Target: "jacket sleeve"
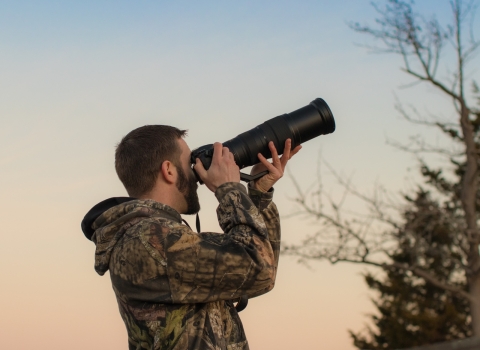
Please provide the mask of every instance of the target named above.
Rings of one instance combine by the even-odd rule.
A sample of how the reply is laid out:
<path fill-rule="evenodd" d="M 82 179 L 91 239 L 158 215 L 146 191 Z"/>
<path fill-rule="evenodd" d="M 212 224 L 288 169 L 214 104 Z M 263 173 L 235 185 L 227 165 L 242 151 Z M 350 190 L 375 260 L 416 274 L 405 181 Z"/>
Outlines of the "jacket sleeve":
<path fill-rule="evenodd" d="M 236 183 L 228 183 L 219 187 L 215 193 L 219 203 L 217 214 L 220 226 L 225 233 L 195 233 L 185 226 L 180 224 L 172 229 L 166 237 L 165 248 L 168 278 L 171 291 L 172 303 L 199 303 L 237 298 L 245 294 L 252 298 L 267 292 L 273 288 L 278 264 L 280 236 L 279 216 L 275 205 L 272 201 L 272 193 L 262 193 L 250 188 L 250 197 L 243 185 Z"/>

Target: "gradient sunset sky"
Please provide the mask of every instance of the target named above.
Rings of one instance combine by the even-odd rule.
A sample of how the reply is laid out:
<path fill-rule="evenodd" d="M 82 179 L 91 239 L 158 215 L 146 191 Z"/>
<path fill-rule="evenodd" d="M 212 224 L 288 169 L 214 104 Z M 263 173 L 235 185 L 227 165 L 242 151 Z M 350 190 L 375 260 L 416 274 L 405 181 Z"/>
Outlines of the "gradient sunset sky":
<path fill-rule="evenodd" d="M 369 194 L 377 182 L 396 192 L 411 187 L 416 178 L 416 164 L 412 157 L 386 145 L 385 138 L 407 140 L 409 135 L 420 133 L 437 143 L 437 135 L 403 121 L 394 107 L 396 98 L 416 105 L 418 110 L 450 116 L 449 106 L 438 92 L 421 84 L 405 90 L 402 87 L 413 81 L 399 70 L 402 63 L 396 56 L 371 54 L 357 44 L 373 43 L 349 29 L 347 22 L 372 23 L 376 15 L 369 0 L 265 1 L 15 1 L 0 1 L 0 186 L 3 200 L 0 205 L 1 238 L 0 253 L 1 298 L 0 339 L 1 349 L 69 349 L 74 350 L 127 349 L 126 331 L 119 314 L 108 274 L 101 278 L 94 271 L 94 244 L 86 239 L 80 229 L 80 220 L 93 205 L 108 197 L 127 195 L 113 169 L 115 145 L 132 129 L 147 124 L 167 124 L 190 130 L 186 142 L 193 148 L 216 141 L 225 141 L 275 116 L 298 109 L 318 97 L 324 98 L 332 109 L 338 127 L 334 134 L 312 139 L 290 163 L 290 171 L 306 189 L 316 179 L 319 154 L 340 172 L 348 175 L 359 190 Z M 310 349 L 353 350 L 347 330 L 361 331 L 367 320 L 365 314 L 373 311 L 371 296 L 361 277 L 364 267 L 313 262 L 309 268 L 286 256 L 281 260 L 275 290 L 252 301 L 241 315 L 252 350 L 267 349 Z M 315 231 L 315 223 L 298 218 L 282 219 L 282 238 L 287 242 L 296 242 Z M 276 186 L 275 200 L 283 217 L 295 211 L 294 187 L 287 177 Z M 201 217 L 203 230 L 219 230 L 215 215 L 216 199 L 206 188 L 199 191 L 202 206 Z M 448 0 L 417 0 L 421 11 L 436 12 L 441 20 L 448 19 Z M 335 196 L 339 191 L 332 176 L 324 175 L 324 187 Z M 479 73 L 472 68 L 469 76 L 478 77 Z M 194 225 L 194 217 L 185 218 Z"/>

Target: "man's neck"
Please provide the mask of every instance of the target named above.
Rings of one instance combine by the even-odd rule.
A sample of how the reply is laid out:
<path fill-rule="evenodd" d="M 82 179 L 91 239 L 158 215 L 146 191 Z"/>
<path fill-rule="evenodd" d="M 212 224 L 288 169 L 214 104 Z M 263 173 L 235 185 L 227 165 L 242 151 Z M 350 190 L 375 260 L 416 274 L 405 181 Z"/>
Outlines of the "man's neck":
<path fill-rule="evenodd" d="M 177 188 L 172 188 L 172 186 L 164 185 L 166 186 L 156 185 L 150 192 L 144 195 L 139 197 L 139 199 L 150 199 L 169 206 L 174 209 L 181 214 L 182 210 L 181 205 L 179 205 L 180 201 L 178 197 L 179 197 L 179 192 Z"/>

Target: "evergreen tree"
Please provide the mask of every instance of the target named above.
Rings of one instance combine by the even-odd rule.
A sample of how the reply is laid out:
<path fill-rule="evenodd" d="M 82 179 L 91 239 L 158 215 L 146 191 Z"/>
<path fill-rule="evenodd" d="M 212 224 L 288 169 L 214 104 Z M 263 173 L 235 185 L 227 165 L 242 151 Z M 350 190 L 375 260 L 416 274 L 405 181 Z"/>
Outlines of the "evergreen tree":
<path fill-rule="evenodd" d="M 365 279 L 369 287 L 377 292 L 381 298 L 372 300 L 380 315 L 372 315 L 371 319 L 378 330 L 368 329 L 367 336 L 350 332 L 355 346 L 361 349 L 399 349 L 468 337 L 472 335 L 469 305 L 467 300 L 425 281 L 411 273 L 397 269 L 390 269 L 384 279 L 379 279 L 371 274 L 366 274 Z M 410 207 L 402 213 L 406 223 L 394 234 L 398 239 L 398 248 L 392 258 L 395 263 L 408 264 L 421 256 L 424 261 L 424 268 L 439 278 L 467 291 L 466 279 L 459 266 L 460 257 L 456 252 L 454 235 L 456 210 L 450 205 L 441 206 L 424 189 L 419 189 L 415 198 L 406 197 Z"/>

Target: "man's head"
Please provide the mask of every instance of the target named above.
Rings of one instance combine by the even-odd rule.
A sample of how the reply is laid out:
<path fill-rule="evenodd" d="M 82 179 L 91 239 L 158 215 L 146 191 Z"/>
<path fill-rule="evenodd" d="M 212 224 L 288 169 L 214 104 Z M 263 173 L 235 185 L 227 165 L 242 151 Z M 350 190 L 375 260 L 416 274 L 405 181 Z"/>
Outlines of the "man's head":
<path fill-rule="evenodd" d="M 198 198 L 196 192 L 197 186 L 195 177 L 190 167 L 190 150 L 183 139 L 186 134 L 186 130 L 180 130 L 174 127 L 162 125 L 147 125 L 136 129 L 127 134 L 117 146 L 115 154 L 115 166 L 117 174 L 131 197 L 142 198 L 152 193 L 158 184 L 159 176 L 164 180 L 162 173 L 167 169 L 173 170 L 174 182 L 175 187 L 183 196 L 186 203 L 180 205 L 184 214 L 192 214 L 198 212 L 199 208 Z M 167 182 L 172 179 L 168 177 Z"/>

